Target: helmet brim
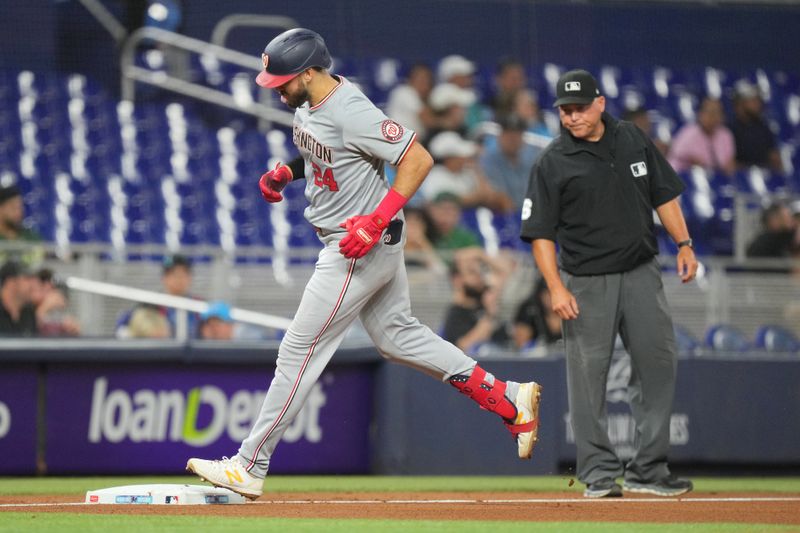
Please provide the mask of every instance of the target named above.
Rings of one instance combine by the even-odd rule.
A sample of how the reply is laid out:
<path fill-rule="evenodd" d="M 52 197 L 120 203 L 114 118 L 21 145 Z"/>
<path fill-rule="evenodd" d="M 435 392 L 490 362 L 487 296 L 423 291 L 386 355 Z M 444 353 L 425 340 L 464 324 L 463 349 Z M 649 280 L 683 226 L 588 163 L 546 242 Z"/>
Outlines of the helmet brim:
<path fill-rule="evenodd" d="M 256 83 L 260 86 L 266 88 L 276 88 L 281 86 L 290 81 L 299 75 L 299 73 L 295 74 L 281 75 L 274 75 L 262 70 L 256 78 Z"/>

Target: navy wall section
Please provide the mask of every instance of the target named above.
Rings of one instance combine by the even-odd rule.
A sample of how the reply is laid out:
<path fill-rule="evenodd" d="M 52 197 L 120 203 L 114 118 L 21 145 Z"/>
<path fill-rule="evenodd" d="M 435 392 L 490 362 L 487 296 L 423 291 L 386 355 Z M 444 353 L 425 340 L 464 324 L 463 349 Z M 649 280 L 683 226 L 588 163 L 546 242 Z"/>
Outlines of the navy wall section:
<path fill-rule="evenodd" d="M 405 61 L 434 60 L 456 51 L 487 65 L 504 56 L 515 56 L 530 64 L 554 62 L 568 66 L 606 64 L 632 66 L 687 66 L 710 65 L 725 68 L 800 69 L 800 43 L 794 31 L 800 26 L 800 5 L 780 6 L 711 4 L 703 3 L 591 2 L 435 0 L 406 0 L 402 2 L 366 0 L 337 1 L 315 0 L 276 1 L 232 0 L 225 1 L 186 0 L 182 31 L 191 36 L 209 40 L 214 23 L 230 13 L 259 13 L 289 16 L 324 34 L 335 56 L 355 60 L 378 57 L 395 57 Z M 0 19 L 0 66 L 41 70 L 59 68 L 87 73 L 115 88 L 117 50 L 111 38 L 77 1 L 27 0 L 23 2 L 8 2 Z M 256 54 L 274 34 L 267 31 L 247 28 L 234 31 L 229 43 L 236 48 Z M 107 6 L 124 19 L 122 3 L 106 1 Z"/>
<path fill-rule="evenodd" d="M 62 426 L 71 417 L 89 426 L 90 414 L 107 425 L 94 439 L 116 453 L 161 453 L 158 464 L 147 459 L 128 472 L 180 473 L 186 454 L 213 457 L 230 451 L 242 439 L 258 409 L 251 391 L 266 390 L 277 354 L 277 345 L 238 348 L 215 343 L 187 345 L 105 341 L 36 343 L 4 342 L 0 349 L 0 405 L 0 452 L 14 459 L 0 465 L 0 474 L 35 472 L 34 450 L 60 439 L 60 449 L 87 450 L 87 432 L 83 426 Z M 476 408 L 473 402 L 448 385 L 398 364 L 383 364 L 373 348 L 339 350 L 317 387 L 315 415 L 304 419 L 325 435 L 325 440 L 311 439 L 304 443 L 341 456 L 344 472 L 427 475 L 446 474 L 555 474 L 574 461 L 575 449 L 569 425 L 564 359 L 485 359 L 480 365 L 502 379 L 536 380 L 544 386 L 539 441 L 532 461 L 517 460 L 516 444 L 496 416 Z M 671 428 L 671 457 L 674 463 L 714 465 L 800 465 L 800 361 L 797 357 L 771 358 L 757 351 L 744 356 L 680 359 Z M 122 405 L 113 390 L 122 390 L 130 399 L 142 394 L 155 398 L 177 391 L 189 401 L 194 393 L 205 407 L 205 419 L 193 419 L 193 428 L 233 428 L 204 443 L 194 442 L 203 432 L 183 433 L 158 440 L 152 430 L 145 439 L 142 428 L 122 423 Z M 616 357 L 609 372 L 608 397 L 610 439 L 623 459 L 633 451 L 635 434 L 627 402 L 626 387 L 630 373 L 628 357 Z M 331 465 L 282 459 L 276 454 L 275 471 L 331 473 Z M 85 463 L 59 461 L 51 465 L 54 472 L 111 473 L 88 454 Z M 127 410 L 145 416 L 145 398 L 127 401 Z M 347 448 L 344 437 L 363 443 L 356 449 Z M 244 391 L 250 407 L 237 404 Z M 105 406 L 102 418 L 94 405 Z M 46 393 L 49 402 L 36 407 Z M 109 414 L 120 408 L 119 420 Z M 36 440 L 40 435 L 51 435 L 44 442 Z M 124 466 L 115 466 L 117 474 L 127 470 Z"/>
<path fill-rule="evenodd" d="M 481 365 L 502 379 L 527 380 L 534 379 L 543 385 L 539 442 L 531 462 L 517 460 L 515 445 L 494 415 L 476 409 L 471 401 L 443 385 L 404 367 L 385 365 L 380 368 L 376 385 L 376 435 L 373 445 L 373 472 L 385 474 L 501 474 L 510 475 L 555 474 L 566 465 L 573 464 L 576 451 L 570 429 L 564 359 L 484 360 Z M 672 463 L 719 465 L 800 465 L 800 362 L 796 358 L 768 359 L 754 352 L 750 359 L 680 359 L 670 434 Z M 626 460 L 634 450 L 635 429 L 631 419 L 626 390 L 630 369 L 628 357 L 615 357 L 610 371 L 607 398 L 611 441 L 621 459 Z"/>

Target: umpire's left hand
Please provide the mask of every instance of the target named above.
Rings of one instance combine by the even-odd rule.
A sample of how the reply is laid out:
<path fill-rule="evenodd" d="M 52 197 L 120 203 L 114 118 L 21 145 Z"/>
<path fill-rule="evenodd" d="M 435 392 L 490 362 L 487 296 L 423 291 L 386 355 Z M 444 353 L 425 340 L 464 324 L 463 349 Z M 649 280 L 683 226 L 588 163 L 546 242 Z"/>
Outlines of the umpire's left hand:
<path fill-rule="evenodd" d="M 698 262 L 695 256 L 694 251 L 690 246 L 683 246 L 679 249 L 676 261 L 678 274 L 680 276 L 683 283 L 687 283 L 695 279 L 698 268 Z"/>

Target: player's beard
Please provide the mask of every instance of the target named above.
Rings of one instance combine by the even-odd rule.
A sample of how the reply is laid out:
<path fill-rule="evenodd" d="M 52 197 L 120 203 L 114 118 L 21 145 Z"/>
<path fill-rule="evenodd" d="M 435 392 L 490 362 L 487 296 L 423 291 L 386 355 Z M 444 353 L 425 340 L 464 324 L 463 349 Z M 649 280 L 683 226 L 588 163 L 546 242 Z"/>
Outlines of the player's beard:
<path fill-rule="evenodd" d="M 291 108 L 295 109 L 303 105 L 307 101 L 309 100 L 309 95 L 307 87 L 304 86 L 296 92 L 292 94 L 288 93 L 282 96 L 282 101 Z"/>

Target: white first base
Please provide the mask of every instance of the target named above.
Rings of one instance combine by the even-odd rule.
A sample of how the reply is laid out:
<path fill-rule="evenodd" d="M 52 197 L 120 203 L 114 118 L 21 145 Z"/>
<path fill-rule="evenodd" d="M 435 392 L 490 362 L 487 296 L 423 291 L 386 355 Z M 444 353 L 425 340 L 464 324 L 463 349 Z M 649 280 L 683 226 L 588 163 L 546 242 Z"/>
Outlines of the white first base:
<path fill-rule="evenodd" d="M 235 504 L 243 504 L 247 500 L 242 496 L 224 488 L 199 485 L 175 484 L 144 484 L 113 487 L 86 492 L 85 503 L 90 504 L 140 504 L 173 505 Z"/>

